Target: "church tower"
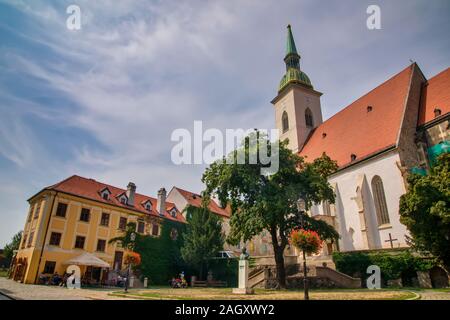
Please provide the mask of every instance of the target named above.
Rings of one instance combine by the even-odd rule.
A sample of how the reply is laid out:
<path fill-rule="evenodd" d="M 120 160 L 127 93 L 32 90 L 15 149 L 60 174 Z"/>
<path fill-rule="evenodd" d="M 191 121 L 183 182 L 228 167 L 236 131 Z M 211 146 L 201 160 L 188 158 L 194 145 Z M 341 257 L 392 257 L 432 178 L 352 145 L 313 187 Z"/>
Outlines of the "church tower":
<path fill-rule="evenodd" d="M 288 30 L 286 48 L 286 55 L 284 59 L 286 66 L 286 72 L 279 85 L 278 94 L 271 102 L 274 106 L 275 110 L 276 127 L 279 131 L 281 140 L 289 139 L 289 148 L 295 152 L 300 151 L 308 136 L 313 129 L 322 123 L 322 115 L 320 101 L 320 96 L 323 94 L 314 90 L 310 80 L 306 74 L 300 68 L 300 55 L 298 54 L 290 25 L 287 25 Z"/>

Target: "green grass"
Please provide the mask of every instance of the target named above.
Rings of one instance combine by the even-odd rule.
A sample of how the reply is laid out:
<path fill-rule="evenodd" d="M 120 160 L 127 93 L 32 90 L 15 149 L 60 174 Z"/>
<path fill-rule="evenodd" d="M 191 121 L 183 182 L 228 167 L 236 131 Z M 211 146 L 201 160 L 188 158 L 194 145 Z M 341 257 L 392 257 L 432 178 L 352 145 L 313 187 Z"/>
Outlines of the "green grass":
<path fill-rule="evenodd" d="M 153 288 L 141 289 L 133 289 L 126 293 L 123 291 L 116 291 L 109 294 L 112 296 L 123 297 L 132 299 L 155 300 L 165 299 L 174 300 L 190 300 L 205 299 L 210 300 L 223 299 L 227 300 L 232 299 L 241 299 L 237 296 L 232 296 L 230 288 L 197 288 L 193 290 L 199 293 L 194 292 L 187 295 L 183 293 L 183 289 L 179 289 L 179 292 L 168 292 L 164 289 L 169 289 L 166 287 L 151 287 Z M 292 299 L 292 295 L 288 297 L 282 295 L 296 293 L 302 296 L 304 291 L 300 290 L 277 290 L 255 289 L 255 294 L 251 295 L 252 299 L 258 299 L 258 296 L 267 298 L 269 296 L 273 297 L 273 299 Z M 344 294 L 349 293 L 360 293 L 363 295 L 366 293 L 373 292 L 366 289 L 311 289 L 310 293 L 320 293 L 325 294 L 325 296 L 319 297 L 313 295 L 312 299 L 327 299 L 326 294 L 334 295 L 340 292 Z M 379 297 L 380 300 L 401 300 L 416 299 L 419 297 L 414 293 L 408 290 L 396 289 L 382 289 L 376 291 L 390 293 L 394 292 L 398 293 L 394 298 L 388 294 L 384 297 Z M 154 290 L 163 289 L 160 293 Z M 153 290 L 153 292 L 149 292 L 148 290 Z M 297 295 L 294 299 L 298 299 Z"/>
<path fill-rule="evenodd" d="M 0 269 L 0 277 L 7 277 L 8 271 L 7 269 Z"/>

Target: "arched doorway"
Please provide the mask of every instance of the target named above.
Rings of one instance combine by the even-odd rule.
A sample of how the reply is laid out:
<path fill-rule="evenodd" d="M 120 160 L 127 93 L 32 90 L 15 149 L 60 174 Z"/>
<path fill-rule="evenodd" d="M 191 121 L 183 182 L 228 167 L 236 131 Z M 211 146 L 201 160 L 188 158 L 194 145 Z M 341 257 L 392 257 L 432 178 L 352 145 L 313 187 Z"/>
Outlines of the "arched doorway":
<path fill-rule="evenodd" d="M 448 276 L 446 272 L 443 268 L 436 266 L 429 270 L 429 272 L 431 281 L 433 288 L 443 288 L 448 287 L 449 281 L 449 280 Z"/>

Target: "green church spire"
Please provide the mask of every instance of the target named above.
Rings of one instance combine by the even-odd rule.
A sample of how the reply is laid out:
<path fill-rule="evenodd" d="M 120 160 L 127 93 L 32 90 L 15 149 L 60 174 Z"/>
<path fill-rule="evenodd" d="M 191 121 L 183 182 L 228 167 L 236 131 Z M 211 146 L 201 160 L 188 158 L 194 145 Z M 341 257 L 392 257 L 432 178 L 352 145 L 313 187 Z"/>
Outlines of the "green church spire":
<path fill-rule="evenodd" d="M 309 88 L 313 88 L 309 78 L 305 73 L 300 70 L 300 56 L 297 51 L 292 31 L 290 24 L 287 27 L 288 30 L 286 46 L 286 55 L 284 59 L 286 66 L 286 73 L 283 77 L 280 83 L 279 87 L 278 92 L 281 92 L 288 84 L 292 83 L 296 83 L 305 86 Z"/>
<path fill-rule="evenodd" d="M 291 28 L 291 27 L 289 24 L 287 27 L 288 30 L 286 48 L 286 56 L 290 55 L 291 54 L 298 54 L 297 51 Z"/>

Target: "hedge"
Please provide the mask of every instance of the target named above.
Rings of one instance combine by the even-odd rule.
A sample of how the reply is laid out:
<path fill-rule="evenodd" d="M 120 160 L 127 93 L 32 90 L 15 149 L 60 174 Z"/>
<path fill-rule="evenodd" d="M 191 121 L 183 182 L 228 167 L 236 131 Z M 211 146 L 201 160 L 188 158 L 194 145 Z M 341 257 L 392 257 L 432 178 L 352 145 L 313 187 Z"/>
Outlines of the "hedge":
<path fill-rule="evenodd" d="M 207 264 L 208 264 L 208 271 L 211 271 L 214 279 L 228 282 L 227 283 L 228 287 L 237 287 L 238 283 L 237 279 L 238 279 L 239 260 L 236 258 L 229 259 L 225 258 L 221 258 L 217 259 L 210 259 Z"/>
<path fill-rule="evenodd" d="M 337 252 L 333 253 L 333 259 L 337 270 L 348 275 L 365 279 L 371 274 L 367 274 L 367 268 L 371 265 L 376 265 L 380 267 L 382 279 L 385 281 L 401 278 L 410 279 L 415 277 L 417 271 L 426 271 L 437 265 L 437 261 L 432 258 L 426 258 L 414 255 L 408 250 L 403 250 L 399 251 L 384 251 L 362 252 Z"/>

